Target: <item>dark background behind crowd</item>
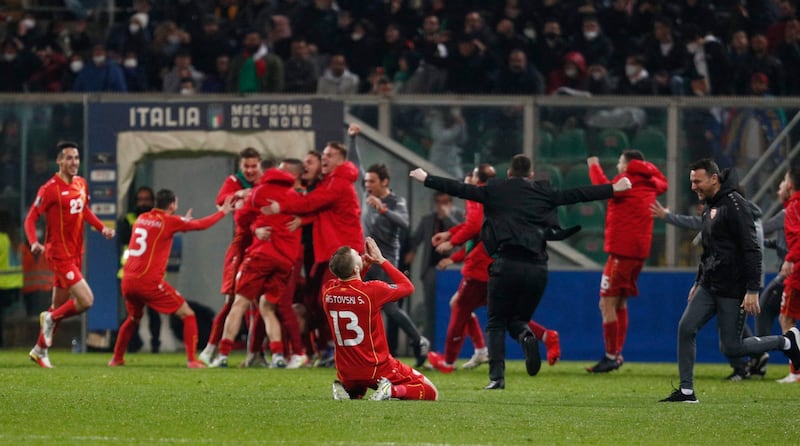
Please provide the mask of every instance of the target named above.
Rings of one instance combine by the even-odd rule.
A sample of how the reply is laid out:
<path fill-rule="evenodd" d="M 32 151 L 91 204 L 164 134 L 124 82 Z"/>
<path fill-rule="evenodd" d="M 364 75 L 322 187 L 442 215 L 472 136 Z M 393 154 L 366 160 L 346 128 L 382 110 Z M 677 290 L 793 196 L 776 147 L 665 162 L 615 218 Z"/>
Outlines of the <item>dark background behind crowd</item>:
<path fill-rule="evenodd" d="M 10 2 L 0 11 L 2 46 L 0 65 L 0 92 L 114 91 L 184 93 L 245 93 L 249 92 L 350 94 L 354 93 L 573 94 L 577 91 L 598 94 L 670 95 L 796 95 L 800 90 L 800 22 L 796 19 L 797 1 L 784 0 L 685 0 L 666 2 L 647 0 L 509 0 L 488 2 L 473 0 L 163 0 L 119 0 L 113 18 L 100 0 L 33 1 L 40 8 L 24 11 Z"/>

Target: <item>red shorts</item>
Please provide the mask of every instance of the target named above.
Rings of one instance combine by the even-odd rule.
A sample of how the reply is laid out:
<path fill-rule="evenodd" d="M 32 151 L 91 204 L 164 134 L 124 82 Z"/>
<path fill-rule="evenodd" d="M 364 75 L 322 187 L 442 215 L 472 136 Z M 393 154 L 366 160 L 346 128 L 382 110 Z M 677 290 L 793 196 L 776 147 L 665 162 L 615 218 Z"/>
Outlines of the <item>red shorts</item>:
<path fill-rule="evenodd" d="M 638 277 L 644 265 L 644 260 L 633 258 L 609 255 L 603 274 L 601 281 L 600 292 L 600 297 L 627 297 L 638 296 L 638 288 L 637 283 Z"/>
<path fill-rule="evenodd" d="M 800 290 L 788 287 L 785 287 L 781 303 L 780 314 L 796 320 L 800 320 Z"/>
<path fill-rule="evenodd" d="M 458 294 L 458 302 L 460 307 L 467 309 L 471 312 L 483 306 L 487 306 L 487 297 L 488 293 L 487 288 L 488 282 L 465 278 L 464 277 L 459 285 Z"/>
<path fill-rule="evenodd" d="M 377 389 L 378 380 L 382 377 L 388 378 L 393 385 L 404 385 L 423 384 L 426 377 L 416 370 L 394 358 L 392 358 L 386 365 L 376 372 L 376 378 L 364 379 L 348 379 L 347 376 L 363 376 L 360 370 L 355 371 L 359 373 L 351 373 L 347 370 L 337 371 L 338 378 L 352 399 L 361 399 L 368 388 Z M 372 367 L 364 371 L 365 374 L 369 374 L 374 371 Z"/>
<path fill-rule="evenodd" d="M 244 256 L 244 252 L 246 248 L 252 241 L 252 237 L 245 234 L 239 234 L 238 230 L 226 251 L 223 266 L 221 292 L 224 295 L 233 295 L 235 291 L 235 285 L 236 277 Z"/>
<path fill-rule="evenodd" d="M 285 294 L 284 290 L 291 278 L 292 268 L 291 264 L 261 255 L 257 254 L 245 257 L 236 276 L 236 294 L 256 302 L 258 297 L 265 293 L 268 302 L 275 304 Z"/>
<path fill-rule="evenodd" d="M 68 260 L 46 258 L 47 265 L 54 272 L 54 287 L 62 289 L 68 289 L 75 284 L 81 281 L 83 278 L 81 270 L 81 257 L 78 257 L 77 261 L 72 259 Z"/>
<path fill-rule="evenodd" d="M 142 317 L 144 304 L 148 306 L 160 313 L 167 314 L 175 313 L 185 302 L 185 300 L 176 289 L 166 282 L 162 280 L 158 282 L 143 282 L 139 280 L 125 280 L 123 277 L 122 286 L 122 292 L 125 299 L 126 308 L 128 315 L 133 317 L 138 320 Z"/>

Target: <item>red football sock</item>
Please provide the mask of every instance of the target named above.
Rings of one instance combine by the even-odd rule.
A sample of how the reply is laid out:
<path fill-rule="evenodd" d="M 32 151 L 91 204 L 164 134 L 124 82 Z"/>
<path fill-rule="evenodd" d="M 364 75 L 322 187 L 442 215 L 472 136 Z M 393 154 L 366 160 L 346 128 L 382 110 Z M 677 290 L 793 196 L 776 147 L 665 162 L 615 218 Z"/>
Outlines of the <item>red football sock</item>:
<path fill-rule="evenodd" d="M 449 364 L 454 364 L 460 352 L 464 342 L 465 336 L 469 330 L 467 325 L 471 315 L 470 309 L 463 306 L 457 301 L 451 309 L 450 317 L 446 334 L 444 357 L 445 362 Z"/>
<path fill-rule="evenodd" d="M 51 314 L 53 321 L 59 321 L 66 318 L 79 314 L 75 307 L 75 299 L 68 299 L 67 301 L 56 309 Z"/>
<path fill-rule="evenodd" d="M 226 299 L 225 303 L 215 317 L 213 321 L 208 343 L 214 345 L 218 345 L 222 337 L 222 333 L 224 328 L 225 321 L 230 310 L 232 302 Z"/>
<path fill-rule="evenodd" d="M 393 386 L 392 396 L 400 399 L 413 400 L 436 400 L 438 396 L 438 390 L 425 378 L 422 383 L 418 383 Z M 402 388 L 403 396 L 399 395 L 401 387 Z"/>
<path fill-rule="evenodd" d="M 391 393 L 391 397 L 400 399 L 404 399 L 404 397 L 406 397 L 408 390 L 406 385 L 393 385 L 392 388 Z"/>
<path fill-rule="evenodd" d="M 468 335 L 471 339 L 473 343 L 475 349 L 479 349 L 487 347 L 486 345 L 482 329 L 479 321 L 476 315 L 471 314 L 466 326 L 466 331 Z"/>
<path fill-rule="evenodd" d="M 623 349 L 628 329 L 628 325 L 629 321 L 628 312 L 627 306 L 616 310 L 617 320 L 617 355 L 621 354 L 622 349 Z"/>
<path fill-rule="evenodd" d="M 546 327 L 543 326 L 532 320 L 528 322 L 528 326 L 533 333 L 537 340 L 542 340 L 546 331 Z"/>
<path fill-rule="evenodd" d="M 270 341 L 269 343 L 269 347 L 274 356 L 276 354 L 281 354 L 282 356 L 284 349 L 283 342 L 279 340 L 280 341 Z"/>
<path fill-rule="evenodd" d="M 617 337 L 618 329 L 618 324 L 616 320 L 612 322 L 603 323 L 603 334 L 605 345 L 605 350 L 607 355 L 616 355 L 618 351 Z"/>
<path fill-rule="evenodd" d="M 195 361 L 196 350 L 197 346 L 198 332 L 196 317 L 193 313 L 192 315 L 186 316 L 183 320 L 183 339 L 188 362 Z"/>
<path fill-rule="evenodd" d="M 134 322 L 132 318 L 128 317 L 123 323 L 119 329 L 119 330 L 116 342 L 114 346 L 113 354 L 113 358 L 118 361 L 122 360 L 131 338 L 136 331 L 139 325 L 138 322 Z"/>
<path fill-rule="evenodd" d="M 221 355 L 228 356 L 230 353 L 233 347 L 233 341 L 228 339 L 227 339 L 222 338 L 219 342 L 219 352 Z"/>

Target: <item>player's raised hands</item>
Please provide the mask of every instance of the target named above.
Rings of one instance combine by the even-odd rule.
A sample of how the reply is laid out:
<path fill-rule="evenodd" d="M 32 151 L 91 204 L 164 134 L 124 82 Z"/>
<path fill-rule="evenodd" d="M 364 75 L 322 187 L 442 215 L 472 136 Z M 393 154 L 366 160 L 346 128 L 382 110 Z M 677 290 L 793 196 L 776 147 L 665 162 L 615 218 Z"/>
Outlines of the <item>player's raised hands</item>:
<path fill-rule="evenodd" d="M 365 241 L 365 253 L 364 257 L 371 263 L 375 263 L 379 264 L 383 263 L 386 259 L 385 259 L 375 241 L 372 237 L 367 237 Z"/>
<path fill-rule="evenodd" d="M 234 203 L 235 197 L 232 195 L 228 195 L 230 196 L 226 197 L 222 205 L 219 209 L 221 211 L 225 214 L 227 215 L 228 214 L 234 210 Z M 191 208 L 188 213 L 186 214 L 191 214 Z"/>

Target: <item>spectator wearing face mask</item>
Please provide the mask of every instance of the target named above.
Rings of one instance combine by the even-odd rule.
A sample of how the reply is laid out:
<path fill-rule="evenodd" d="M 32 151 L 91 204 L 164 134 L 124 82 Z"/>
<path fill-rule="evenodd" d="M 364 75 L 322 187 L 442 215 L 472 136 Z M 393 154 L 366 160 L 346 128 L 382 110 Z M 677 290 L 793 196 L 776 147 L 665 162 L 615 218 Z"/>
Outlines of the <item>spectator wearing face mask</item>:
<path fill-rule="evenodd" d="M 625 74 L 620 80 L 617 89 L 617 93 L 621 95 L 652 95 L 656 94 L 656 87 L 654 79 L 650 75 L 644 66 L 644 58 L 638 55 L 634 55 L 627 57 L 625 64 Z"/>
<path fill-rule="evenodd" d="M 175 56 L 173 68 L 164 76 L 163 85 L 163 93 L 179 93 L 181 89 L 180 85 L 184 77 L 191 77 L 197 85 L 201 84 L 204 78 L 204 74 L 196 70 L 192 64 L 191 54 L 187 51 L 180 51 Z"/>
<path fill-rule="evenodd" d="M 139 59 L 136 53 L 132 51 L 128 51 L 124 56 L 121 63 L 127 87 L 129 92 L 143 92 L 148 91 L 148 86 L 144 68 L 139 63 Z"/>
<path fill-rule="evenodd" d="M 545 20 L 543 27 L 542 37 L 538 39 L 534 49 L 534 53 L 532 61 L 546 78 L 549 78 L 552 71 L 561 69 L 561 63 L 568 51 L 568 45 L 562 34 L 562 30 L 560 22 L 555 18 L 549 18 Z"/>
<path fill-rule="evenodd" d="M 587 64 L 601 64 L 607 66 L 612 62 L 612 57 L 614 50 L 612 42 L 603 32 L 596 16 L 592 15 L 585 15 L 582 20 L 582 32 L 575 40 L 572 49 L 582 54 Z"/>
<path fill-rule="evenodd" d="M 2 53 L 0 56 L 0 91 L 7 92 L 21 92 L 25 90 L 27 81 L 33 72 L 41 67 L 41 62 L 29 51 L 27 51 L 20 41 L 16 39 L 6 39 L 2 44 Z"/>
<path fill-rule="evenodd" d="M 100 43 L 93 48 L 91 62 L 84 65 L 78 74 L 72 86 L 72 91 L 81 92 L 127 92 L 127 86 L 124 73 L 119 64 L 107 58 L 105 46 Z"/>
<path fill-rule="evenodd" d="M 548 80 L 547 94 L 551 94 L 563 88 L 585 91 L 588 87 L 586 76 L 586 62 L 583 55 L 579 52 L 573 51 L 567 54 L 563 59 L 562 70 L 552 71 Z"/>
<path fill-rule="evenodd" d="M 32 12 L 28 11 L 23 13 L 16 25 L 9 28 L 9 36 L 18 40 L 26 48 L 32 48 L 34 44 L 35 44 L 41 40 L 43 36 L 43 32 L 39 29 L 36 18 Z"/>
<path fill-rule="evenodd" d="M 146 54 L 146 50 L 152 39 L 152 35 L 147 27 L 149 22 L 149 16 L 144 13 L 136 13 L 131 16 L 127 22 L 123 22 L 116 24 L 109 30 L 109 34 L 106 45 L 108 51 L 113 51 L 118 54 L 123 54 L 129 51 L 133 51 L 140 57 Z"/>

